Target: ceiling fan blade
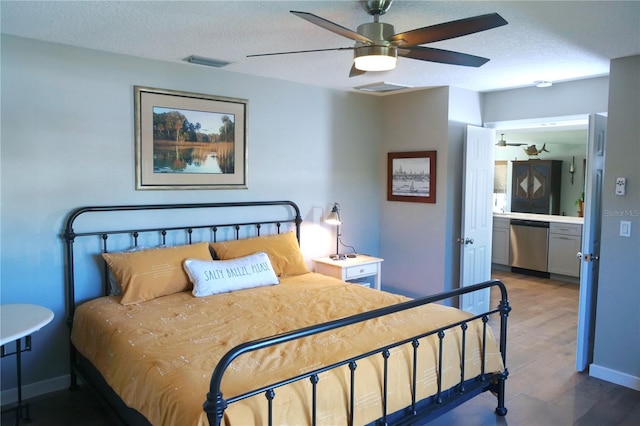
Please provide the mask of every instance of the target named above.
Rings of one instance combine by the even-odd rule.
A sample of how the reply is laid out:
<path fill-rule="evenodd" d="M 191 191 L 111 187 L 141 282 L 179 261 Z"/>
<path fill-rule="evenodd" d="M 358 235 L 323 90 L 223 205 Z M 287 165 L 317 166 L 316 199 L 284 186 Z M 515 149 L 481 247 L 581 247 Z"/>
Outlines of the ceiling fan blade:
<path fill-rule="evenodd" d="M 373 41 L 368 38 L 357 33 L 351 30 L 313 14 L 307 12 L 293 11 L 289 12 L 312 23 L 325 29 L 347 38 L 369 44 L 373 44 Z"/>
<path fill-rule="evenodd" d="M 398 50 L 398 55 L 409 58 L 433 62 L 473 67 L 479 67 L 489 61 L 489 59 L 482 57 L 451 51 L 426 47 L 420 46 L 416 46 L 408 48 L 403 48 Z"/>
<path fill-rule="evenodd" d="M 361 75 L 366 73 L 366 71 L 361 70 L 355 67 L 355 64 L 353 64 L 350 71 L 349 76 L 349 77 L 353 77 Z"/>
<path fill-rule="evenodd" d="M 499 147 L 515 146 L 519 146 L 526 145 L 525 143 L 501 143 L 499 140 L 495 145 Z"/>
<path fill-rule="evenodd" d="M 399 46 L 413 46 L 450 39 L 494 28 L 508 24 L 499 14 L 494 13 L 477 16 L 430 26 L 396 34 L 387 39 L 388 41 Z"/>
<path fill-rule="evenodd" d="M 341 47 L 337 48 L 331 48 L 321 49 L 305 50 L 295 51 L 277 52 L 271 53 L 257 54 L 247 55 L 247 57 L 255 57 L 268 56 L 283 55 L 290 54 L 307 53 L 318 52 L 329 51 L 352 50 L 355 48 L 353 47 Z"/>

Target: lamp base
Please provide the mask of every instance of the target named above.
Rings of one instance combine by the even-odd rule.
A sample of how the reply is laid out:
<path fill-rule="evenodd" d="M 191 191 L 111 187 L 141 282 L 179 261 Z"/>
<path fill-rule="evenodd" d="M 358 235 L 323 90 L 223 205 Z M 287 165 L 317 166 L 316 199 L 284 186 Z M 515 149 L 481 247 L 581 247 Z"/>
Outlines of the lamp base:
<path fill-rule="evenodd" d="M 355 258 L 358 256 L 355 254 L 334 254 L 329 256 L 329 258 L 333 260 L 344 260 L 348 258 Z"/>

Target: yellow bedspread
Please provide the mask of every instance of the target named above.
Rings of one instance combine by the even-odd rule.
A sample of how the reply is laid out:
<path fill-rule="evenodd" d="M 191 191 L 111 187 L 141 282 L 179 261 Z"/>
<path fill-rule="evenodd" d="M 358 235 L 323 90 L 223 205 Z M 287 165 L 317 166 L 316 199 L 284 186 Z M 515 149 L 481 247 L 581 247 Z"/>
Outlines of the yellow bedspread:
<path fill-rule="evenodd" d="M 122 306 L 117 296 L 94 299 L 80 306 L 75 313 L 71 340 L 80 353 L 90 360 L 126 404 L 142 413 L 154 425 L 208 425 L 202 406 L 209 388 L 211 374 L 217 361 L 231 348 L 241 343 L 405 301 L 404 297 L 349 284 L 317 274 L 311 273 L 283 279 L 278 285 L 197 298 L 186 292 L 162 297 L 137 305 Z M 232 363 L 222 383 L 223 395 L 227 398 L 262 385 L 381 346 L 468 317 L 464 312 L 439 305 L 428 305 L 415 309 L 241 356 Z M 382 355 L 359 361 L 356 371 L 356 401 L 355 424 L 368 423 L 382 416 Z M 318 423 L 330 425 L 346 424 L 349 412 L 349 368 L 343 367 L 339 371 L 322 373 L 318 386 Z M 276 390 L 274 402 L 274 425 L 310 424 L 311 385 L 307 379 Z M 412 347 L 391 350 L 390 363 L 388 412 L 393 412 L 411 403 Z M 418 369 L 418 398 L 436 393 L 437 340 L 435 336 L 420 341 Z M 225 412 L 225 425 L 266 424 L 266 400 L 262 394 L 230 405 Z M 443 380 L 443 390 L 460 381 L 460 332 L 458 327 L 445 337 Z M 481 324 L 470 324 L 467 337 L 466 379 L 480 373 Z M 493 335 L 489 333 L 486 372 L 502 371 L 502 363 Z"/>

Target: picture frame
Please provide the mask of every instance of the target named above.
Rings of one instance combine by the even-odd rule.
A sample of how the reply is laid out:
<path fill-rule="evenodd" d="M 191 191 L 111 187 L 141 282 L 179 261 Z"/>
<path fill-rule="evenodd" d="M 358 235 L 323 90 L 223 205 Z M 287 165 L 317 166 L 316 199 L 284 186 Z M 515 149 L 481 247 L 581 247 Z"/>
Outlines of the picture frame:
<path fill-rule="evenodd" d="M 241 189 L 247 189 L 247 114 L 248 100 L 217 96 L 172 90 L 134 86 L 135 134 L 136 190 Z"/>
<path fill-rule="evenodd" d="M 414 151 L 410 152 L 388 152 L 387 180 L 387 201 L 398 201 L 424 203 L 436 203 L 436 151 Z"/>

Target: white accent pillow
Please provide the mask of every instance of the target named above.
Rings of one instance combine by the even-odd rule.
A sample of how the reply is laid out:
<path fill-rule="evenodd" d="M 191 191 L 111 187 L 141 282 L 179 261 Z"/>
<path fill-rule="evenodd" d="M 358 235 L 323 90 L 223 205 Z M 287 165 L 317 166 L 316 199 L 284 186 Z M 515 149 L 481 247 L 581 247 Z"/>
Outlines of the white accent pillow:
<path fill-rule="evenodd" d="M 278 284 L 278 279 L 273 269 L 268 255 L 264 252 L 259 252 L 254 254 L 238 258 L 227 260 L 206 261 L 197 259 L 186 259 L 183 264 L 186 272 L 193 285 L 193 296 L 200 297 L 226 292 L 262 286 Z"/>

